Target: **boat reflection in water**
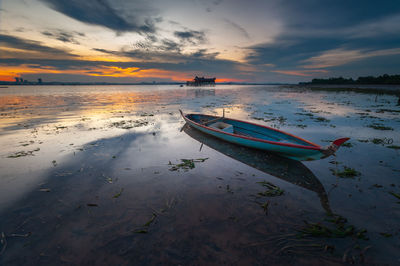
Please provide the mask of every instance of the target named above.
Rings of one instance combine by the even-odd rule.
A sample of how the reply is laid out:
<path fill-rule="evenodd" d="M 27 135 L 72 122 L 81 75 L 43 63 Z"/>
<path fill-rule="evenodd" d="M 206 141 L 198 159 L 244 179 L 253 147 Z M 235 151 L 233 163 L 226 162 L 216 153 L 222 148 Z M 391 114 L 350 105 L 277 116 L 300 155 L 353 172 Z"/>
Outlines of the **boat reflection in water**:
<path fill-rule="evenodd" d="M 186 96 L 191 97 L 200 98 L 210 96 L 215 96 L 215 89 L 208 89 L 203 88 L 199 89 L 187 89 L 186 92 Z"/>
<path fill-rule="evenodd" d="M 207 146 L 221 153 L 241 162 L 261 171 L 293 184 L 297 185 L 306 189 L 317 193 L 323 208 L 327 213 L 332 213 L 330 208 L 327 194 L 322 184 L 314 174 L 302 163 L 298 161 L 282 157 L 262 151 L 232 144 L 203 133 L 195 129 L 186 123 L 183 128 L 184 132 L 194 139 Z"/>

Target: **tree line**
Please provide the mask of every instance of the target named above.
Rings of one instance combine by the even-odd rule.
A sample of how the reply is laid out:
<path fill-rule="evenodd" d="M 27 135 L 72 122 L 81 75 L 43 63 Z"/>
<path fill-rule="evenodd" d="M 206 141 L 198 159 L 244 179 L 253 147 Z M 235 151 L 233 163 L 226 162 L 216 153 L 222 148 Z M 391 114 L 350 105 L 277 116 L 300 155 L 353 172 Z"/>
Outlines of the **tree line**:
<path fill-rule="evenodd" d="M 337 77 L 333 77 L 325 79 L 314 79 L 310 82 L 302 83 L 303 84 L 400 84 L 400 75 L 391 75 L 386 74 L 376 77 L 372 76 L 358 77 L 357 79 L 349 78 Z"/>

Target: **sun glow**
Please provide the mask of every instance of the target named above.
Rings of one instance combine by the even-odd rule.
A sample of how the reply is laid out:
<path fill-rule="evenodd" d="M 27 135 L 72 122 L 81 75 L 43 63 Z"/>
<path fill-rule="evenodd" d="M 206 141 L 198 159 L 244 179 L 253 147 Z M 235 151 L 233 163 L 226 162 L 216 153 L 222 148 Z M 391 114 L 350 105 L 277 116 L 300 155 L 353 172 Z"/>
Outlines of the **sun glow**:
<path fill-rule="evenodd" d="M 192 73 L 185 73 L 160 69 L 150 68 L 152 69 L 142 69 L 138 67 L 128 67 L 124 68 L 115 66 L 99 66 L 88 69 L 74 69 L 62 70 L 51 67 L 47 67 L 45 68 L 34 65 L 24 65 L 17 67 L 6 67 L 4 66 L 0 67 L 0 74 L 1 80 L 14 81 L 14 77 L 19 77 L 25 74 L 44 74 L 42 73 L 50 74 L 73 74 L 93 76 L 121 77 L 144 78 L 153 78 L 170 79 L 174 81 L 184 81 L 193 79 Z M 220 79 L 219 82 L 234 81 L 229 79 Z"/>

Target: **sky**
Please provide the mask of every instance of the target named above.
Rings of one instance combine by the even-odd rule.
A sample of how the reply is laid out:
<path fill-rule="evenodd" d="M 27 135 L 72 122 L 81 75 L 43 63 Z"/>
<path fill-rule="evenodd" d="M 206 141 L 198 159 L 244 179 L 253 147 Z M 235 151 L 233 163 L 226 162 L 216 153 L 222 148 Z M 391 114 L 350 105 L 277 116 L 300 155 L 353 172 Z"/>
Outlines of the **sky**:
<path fill-rule="evenodd" d="M 197 76 L 216 77 L 218 82 L 253 82 L 266 83 L 270 82 L 293 83 L 319 78 L 344 76 L 356 78 L 360 76 L 390 74 L 400 74 L 400 0 L 191 0 L 0 0 L 0 80 L 13 80 L 16 76 L 33 81 L 41 77 L 44 81 L 83 82 L 156 82 L 185 81 Z"/>

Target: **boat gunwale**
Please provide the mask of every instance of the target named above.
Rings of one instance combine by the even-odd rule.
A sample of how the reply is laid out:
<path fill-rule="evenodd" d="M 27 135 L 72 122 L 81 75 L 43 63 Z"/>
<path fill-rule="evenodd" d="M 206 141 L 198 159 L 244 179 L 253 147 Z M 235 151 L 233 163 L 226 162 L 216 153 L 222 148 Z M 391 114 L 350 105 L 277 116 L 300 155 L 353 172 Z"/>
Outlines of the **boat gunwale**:
<path fill-rule="evenodd" d="M 262 142 L 275 145 L 297 148 L 313 150 L 321 151 L 323 148 L 319 145 L 315 144 L 311 142 L 294 135 L 277 129 L 262 125 L 240 120 L 222 117 L 221 118 L 235 121 L 253 125 L 276 131 L 295 138 L 305 142 L 313 146 L 307 146 L 295 144 L 278 142 L 276 141 L 270 141 L 258 138 L 250 137 L 237 134 L 234 134 L 203 125 L 192 120 L 187 117 L 187 116 L 192 115 L 204 115 L 202 114 L 183 114 L 184 119 L 188 122 L 192 123 L 203 128 L 213 131 L 226 134 L 234 137 L 246 139 L 259 142 Z M 206 115 L 212 117 L 219 118 L 218 116 Z"/>

